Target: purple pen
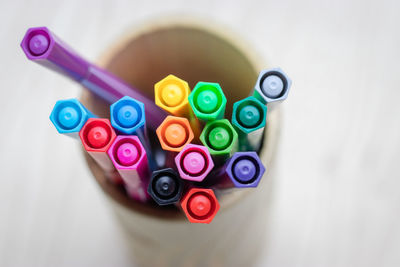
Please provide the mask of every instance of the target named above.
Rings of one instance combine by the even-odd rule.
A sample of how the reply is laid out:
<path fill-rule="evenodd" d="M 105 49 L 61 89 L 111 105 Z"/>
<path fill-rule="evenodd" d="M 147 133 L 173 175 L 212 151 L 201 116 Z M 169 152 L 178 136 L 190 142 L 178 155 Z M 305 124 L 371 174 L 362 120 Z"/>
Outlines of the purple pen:
<path fill-rule="evenodd" d="M 250 152 L 237 152 L 219 169 L 211 173 L 205 180 L 205 186 L 213 187 L 219 189 L 232 187 L 241 188 L 253 187 L 257 187 L 265 171 L 265 168 L 256 152 L 252 151 Z"/>
<path fill-rule="evenodd" d="M 156 105 L 153 101 L 144 95 L 137 89 L 131 87 L 109 72 L 85 60 L 46 27 L 36 27 L 28 29 L 21 43 L 21 46 L 28 59 L 70 78 L 81 84 L 96 95 L 111 103 L 112 103 L 125 96 L 129 96 L 144 103 L 148 127 L 155 131 L 167 115 L 167 113 Z"/>
<path fill-rule="evenodd" d="M 108 154 L 118 172 L 125 183 L 125 188 L 129 196 L 134 199 L 142 202 L 146 202 L 151 198 L 147 191 L 148 183 L 149 185 L 150 175 L 147 156 L 145 150 L 137 136 L 117 136 L 113 143 L 109 149 Z"/>

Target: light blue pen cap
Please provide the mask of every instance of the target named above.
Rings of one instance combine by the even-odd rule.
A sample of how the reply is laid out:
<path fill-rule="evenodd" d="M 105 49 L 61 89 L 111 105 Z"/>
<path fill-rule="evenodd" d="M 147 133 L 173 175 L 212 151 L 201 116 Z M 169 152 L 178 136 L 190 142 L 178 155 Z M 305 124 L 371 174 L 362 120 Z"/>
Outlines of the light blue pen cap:
<path fill-rule="evenodd" d="M 59 133 L 64 134 L 69 134 L 78 133 L 89 118 L 96 117 L 88 110 L 76 99 L 66 99 L 57 101 L 50 115 L 50 119 L 53 124 Z"/>
<path fill-rule="evenodd" d="M 254 90 L 254 96 L 261 101 L 267 104 L 272 102 L 281 101 L 285 100 L 287 97 L 292 83 L 289 77 L 279 68 L 274 68 L 272 69 L 262 70 L 259 75 Z"/>
<path fill-rule="evenodd" d="M 110 118 L 111 124 L 119 133 L 128 135 L 135 134 L 137 130 L 144 127 L 145 123 L 145 109 L 143 103 L 132 98 L 127 96 L 120 99 L 114 103 L 110 106 Z"/>

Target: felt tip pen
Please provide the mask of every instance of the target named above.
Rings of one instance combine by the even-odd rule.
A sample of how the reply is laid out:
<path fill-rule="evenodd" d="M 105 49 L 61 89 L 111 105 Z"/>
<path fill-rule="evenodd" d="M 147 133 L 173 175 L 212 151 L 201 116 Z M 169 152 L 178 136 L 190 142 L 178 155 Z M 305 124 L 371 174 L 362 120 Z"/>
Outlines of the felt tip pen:
<path fill-rule="evenodd" d="M 165 161 L 163 166 L 170 167 L 174 167 L 175 165 L 174 159 L 178 152 L 182 150 L 184 146 L 190 143 L 194 139 L 194 135 L 187 119 L 185 118 L 171 116 L 167 116 L 167 118 L 163 122 L 157 129 L 156 133 L 160 144 L 163 150 L 166 151 L 166 156 Z"/>
<path fill-rule="evenodd" d="M 146 151 L 149 159 L 151 169 L 155 169 L 156 165 L 153 154 L 151 150 L 150 142 L 146 126 L 145 107 L 143 103 L 132 98 L 128 96 L 124 96 L 110 106 L 110 118 L 111 124 L 114 128 L 118 134 L 127 135 L 136 135 L 138 136 Z"/>
<path fill-rule="evenodd" d="M 88 119 L 96 117 L 85 107 L 76 99 L 66 99 L 57 101 L 50 115 L 50 119 L 53 124 L 58 132 L 65 135 L 76 138 L 79 138 L 79 132 Z"/>
<path fill-rule="evenodd" d="M 181 207 L 185 214 L 188 220 L 192 223 L 204 223 L 209 224 L 214 218 L 220 207 L 217 199 L 212 189 L 196 188 L 191 188 L 183 197 L 180 202 Z"/>
<path fill-rule="evenodd" d="M 172 115 L 179 117 L 184 117 L 188 119 L 195 136 L 198 138 L 200 131 L 200 123 L 194 115 L 188 101 L 188 97 L 191 91 L 187 82 L 173 75 L 169 75 L 154 85 L 155 93 L 155 101 L 156 105 Z"/>
<path fill-rule="evenodd" d="M 82 143 L 85 150 L 96 162 L 106 173 L 108 177 L 111 177 L 111 173 L 115 172 L 115 169 L 111 160 L 107 154 L 107 152 L 116 137 L 115 131 L 113 129 L 108 119 L 89 118 L 79 133 L 80 138 Z"/>
<path fill-rule="evenodd" d="M 124 181 L 126 190 L 130 197 L 141 202 L 147 202 L 150 198 L 147 189 L 149 182 L 149 178 L 150 174 L 146 152 L 139 139 L 137 136 L 124 136 L 117 136 L 107 152 L 113 164 Z"/>
<path fill-rule="evenodd" d="M 187 180 L 197 182 L 202 182 L 209 173 L 213 169 L 214 165 L 212 158 L 207 148 L 203 146 L 198 145 L 188 144 L 182 150 L 175 158 L 175 163 L 178 169 L 181 178 Z"/>
<path fill-rule="evenodd" d="M 148 188 L 148 193 L 153 199 L 157 204 L 163 206 L 177 203 L 180 199 L 183 191 L 184 183 L 180 178 L 178 173 L 174 169 L 170 168 L 164 168 L 166 169 L 161 169 L 153 172 L 151 178 Z"/>
<path fill-rule="evenodd" d="M 273 68 L 271 69 L 262 70 L 259 75 L 256 83 L 254 88 L 254 92 L 253 96 L 255 97 L 265 104 L 268 104 L 274 102 L 282 101 L 286 99 L 288 95 L 291 85 L 291 79 L 279 68 Z"/>
<path fill-rule="evenodd" d="M 254 97 L 251 96 L 241 100 L 234 103 L 233 107 L 232 118 L 232 124 L 234 128 L 238 134 L 239 146 L 239 151 L 259 151 L 262 143 L 264 133 L 264 129 L 266 124 L 267 106 L 265 105 Z"/>
<path fill-rule="evenodd" d="M 237 152 L 218 170 L 214 171 L 207 177 L 205 181 L 204 186 L 211 187 L 217 189 L 222 189 L 234 187 L 239 188 L 257 187 L 262 178 L 265 171 L 265 168 L 256 152 L 251 151 L 249 152 Z"/>
<path fill-rule="evenodd" d="M 189 96 L 188 100 L 193 111 L 196 117 L 204 122 L 222 119 L 224 116 L 227 101 L 225 96 L 219 84 L 218 83 L 202 82 L 198 82 Z"/>
<path fill-rule="evenodd" d="M 193 132 L 189 124 L 189 121 L 185 118 L 178 117 L 172 116 L 167 116 L 160 126 L 157 128 L 156 132 L 162 148 L 167 151 L 176 152 L 180 152 L 183 148 L 193 140 L 194 136 Z"/>
<path fill-rule="evenodd" d="M 150 122 L 148 126 L 155 130 L 166 116 L 166 112 L 161 109 L 150 99 L 137 89 L 130 86 L 109 72 L 87 61 L 79 55 L 46 27 L 36 27 L 28 29 L 21 43 L 22 50 L 26 55 L 28 59 L 70 78 L 81 84 L 96 95 L 111 103 L 112 103 L 124 96 L 130 96 L 142 102 L 146 107 L 146 117 Z"/>
<path fill-rule="evenodd" d="M 207 147 L 213 159 L 216 166 L 222 165 L 233 153 L 237 151 L 238 145 L 238 135 L 232 126 L 230 122 L 226 119 L 212 121 L 207 123 L 200 136 L 200 139 L 203 145 Z"/>

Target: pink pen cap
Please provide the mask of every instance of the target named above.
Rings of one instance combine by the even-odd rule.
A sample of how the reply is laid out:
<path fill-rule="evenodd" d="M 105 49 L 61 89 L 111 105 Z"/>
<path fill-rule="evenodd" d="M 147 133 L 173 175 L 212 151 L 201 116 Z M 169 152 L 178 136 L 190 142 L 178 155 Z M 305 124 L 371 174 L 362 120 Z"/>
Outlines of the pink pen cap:
<path fill-rule="evenodd" d="M 147 156 L 146 152 L 138 137 L 130 135 L 122 136 L 117 136 L 107 152 L 113 164 L 125 183 L 128 195 L 132 198 L 144 202 L 151 198 L 150 197 L 147 192 L 150 175 Z"/>
<path fill-rule="evenodd" d="M 214 166 L 211 156 L 207 148 L 203 146 L 191 144 L 187 144 L 182 150 L 175 158 L 175 162 L 178 169 L 180 175 L 182 179 L 198 182 L 203 181 L 206 176 L 207 176 Z"/>

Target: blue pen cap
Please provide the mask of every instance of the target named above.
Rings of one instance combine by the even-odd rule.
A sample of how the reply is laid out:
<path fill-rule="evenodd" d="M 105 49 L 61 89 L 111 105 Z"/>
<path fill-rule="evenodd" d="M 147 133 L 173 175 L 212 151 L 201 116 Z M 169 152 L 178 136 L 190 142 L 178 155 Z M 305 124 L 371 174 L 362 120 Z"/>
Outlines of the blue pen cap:
<path fill-rule="evenodd" d="M 145 123 L 145 108 L 143 103 L 132 98 L 128 96 L 124 96 L 110 106 L 110 118 L 111 124 L 119 133 L 128 135 L 135 134 L 137 130 L 144 127 Z"/>
<path fill-rule="evenodd" d="M 282 69 L 278 68 L 271 68 L 273 69 L 262 70 L 259 75 L 256 84 L 254 88 L 254 96 L 265 104 L 278 101 L 282 101 L 286 99 L 288 95 L 291 84 L 291 79 L 284 73 Z"/>
<path fill-rule="evenodd" d="M 50 115 L 50 119 L 53 124 L 59 133 L 78 137 L 77 133 L 81 130 L 81 129 L 88 119 L 95 117 L 90 111 L 86 108 L 76 99 L 66 99 L 57 101 Z"/>

